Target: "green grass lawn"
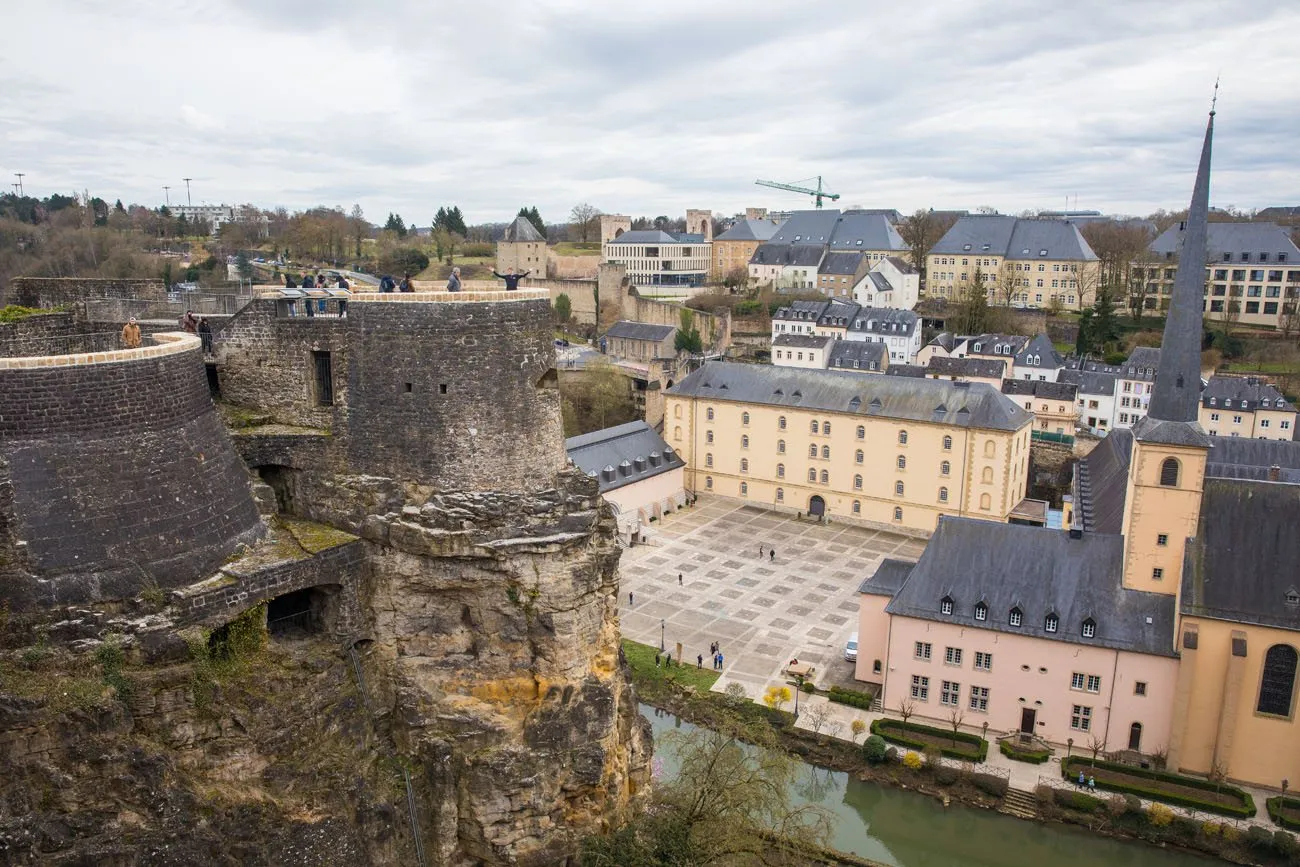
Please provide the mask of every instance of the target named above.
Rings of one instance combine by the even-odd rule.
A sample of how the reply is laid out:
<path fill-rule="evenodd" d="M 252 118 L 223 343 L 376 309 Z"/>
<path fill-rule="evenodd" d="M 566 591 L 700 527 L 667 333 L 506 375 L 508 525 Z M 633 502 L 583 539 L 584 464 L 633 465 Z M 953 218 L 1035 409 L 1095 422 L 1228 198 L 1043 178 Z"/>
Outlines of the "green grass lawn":
<path fill-rule="evenodd" d="M 599 255 L 601 251 L 601 245 L 599 241 L 579 242 L 568 241 L 557 243 L 553 249 L 557 255 L 568 256 L 580 256 Z"/>
<path fill-rule="evenodd" d="M 654 660 L 658 648 L 624 639 L 622 643 L 623 651 L 636 679 L 666 683 L 674 683 L 683 687 L 694 687 L 700 692 L 708 692 L 721 674 L 711 669 L 697 669 L 693 659 L 686 665 L 679 665 L 675 658 L 671 668 L 661 666 L 656 668 Z"/>
<path fill-rule="evenodd" d="M 1300 374 L 1300 362 L 1294 361 L 1262 362 L 1240 361 L 1234 361 L 1226 364 L 1226 369 L 1231 372 L 1242 373 L 1262 373 L 1274 375 L 1295 375 Z"/>

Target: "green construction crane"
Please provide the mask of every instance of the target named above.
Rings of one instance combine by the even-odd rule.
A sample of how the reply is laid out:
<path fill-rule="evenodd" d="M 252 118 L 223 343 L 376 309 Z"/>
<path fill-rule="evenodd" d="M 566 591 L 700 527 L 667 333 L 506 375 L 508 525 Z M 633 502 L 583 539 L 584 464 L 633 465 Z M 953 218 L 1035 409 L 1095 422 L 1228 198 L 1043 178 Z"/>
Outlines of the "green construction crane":
<path fill-rule="evenodd" d="M 822 185 L 822 176 L 816 176 L 817 185 L 815 189 L 770 181 L 760 180 L 754 181 L 757 185 L 815 196 L 815 208 L 821 209 L 823 198 L 835 201 L 841 198 L 839 194 L 824 191 Z M 808 179 L 799 183 L 807 183 L 813 179 Z"/>

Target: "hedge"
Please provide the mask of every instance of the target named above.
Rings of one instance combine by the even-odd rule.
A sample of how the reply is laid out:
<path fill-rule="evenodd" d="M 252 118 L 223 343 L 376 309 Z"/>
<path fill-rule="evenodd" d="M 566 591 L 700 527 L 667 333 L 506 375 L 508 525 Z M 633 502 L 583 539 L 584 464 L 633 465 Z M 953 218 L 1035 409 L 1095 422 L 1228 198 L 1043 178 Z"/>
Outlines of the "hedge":
<path fill-rule="evenodd" d="M 943 756 L 960 760 L 983 762 L 987 755 L 988 746 L 987 741 L 975 735 L 959 732 L 954 735 L 953 731 L 889 719 L 877 719 L 871 723 L 870 731 L 893 743 L 919 751 L 932 747 L 938 747 Z M 947 744 L 932 744 L 906 736 L 907 730 L 946 740 Z M 961 748 L 961 744 L 968 744 L 968 748 Z M 953 744 L 954 739 L 958 745 Z"/>
<path fill-rule="evenodd" d="M 1283 801 L 1282 796 L 1277 796 L 1266 799 L 1266 808 L 1269 816 L 1274 823 L 1286 828 L 1294 830 L 1300 830 L 1300 821 L 1289 818 L 1282 813 Z M 1284 806 L 1288 809 L 1300 809 L 1300 800 L 1287 797 Z"/>
<path fill-rule="evenodd" d="M 1051 755 L 1051 750 L 1025 750 L 1015 747 L 1008 741 L 1001 741 L 1000 746 L 1000 752 L 1005 756 L 1014 760 L 1036 764 L 1046 763 Z"/>
<path fill-rule="evenodd" d="M 1092 762 L 1087 756 L 1074 756 L 1061 761 L 1062 775 L 1067 780 L 1076 781 L 1079 770 L 1083 770 L 1086 776 L 1088 768 L 1093 767 L 1117 771 L 1132 777 L 1153 781 L 1150 785 L 1098 781 L 1097 786 L 1110 791 L 1132 794 L 1165 803 L 1236 818 L 1249 818 L 1255 815 L 1255 805 L 1250 794 L 1235 787 L 1224 785 L 1218 786 L 1218 793 L 1239 798 L 1242 802 L 1240 806 L 1230 806 L 1166 791 L 1157 785 L 1161 782 L 1213 792 L 1216 784 L 1200 779 L 1164 772 L 1143 769 L 1139 767 L 1102 761 Z"/>
<path fill-rule="evenodd" d="M 1053 798 L 1059 806 L 1075 810 L 1080 812 L 1093 813 L 1098 812 L 1105 807 L 1105 802 L 1100 799 L 1082 792 L 1059 788 L 1053 790 Z"/>
<path fill-rule="evenodd" d="M 837 686 L 832 686 L 826 695 L 830 701 L 847 705 L 866 710 L 870 710 L 875 698 L 870 694 Z"/>

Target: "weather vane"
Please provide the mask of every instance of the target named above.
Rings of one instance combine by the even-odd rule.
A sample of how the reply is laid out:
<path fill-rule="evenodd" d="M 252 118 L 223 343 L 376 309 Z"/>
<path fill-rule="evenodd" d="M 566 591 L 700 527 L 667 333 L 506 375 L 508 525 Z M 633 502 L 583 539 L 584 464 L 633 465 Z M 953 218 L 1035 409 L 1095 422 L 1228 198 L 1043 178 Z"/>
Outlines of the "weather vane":
<path fill-rule="evenodd" d="M 1210 115 L 1215 116 L 1215 107 L 1217 103 L 1217 92 L 1219 88 L 1219 78 L 1217 75 L 1214 87 L 1214 93 L 1212 98 L 1212 102 Z"/>

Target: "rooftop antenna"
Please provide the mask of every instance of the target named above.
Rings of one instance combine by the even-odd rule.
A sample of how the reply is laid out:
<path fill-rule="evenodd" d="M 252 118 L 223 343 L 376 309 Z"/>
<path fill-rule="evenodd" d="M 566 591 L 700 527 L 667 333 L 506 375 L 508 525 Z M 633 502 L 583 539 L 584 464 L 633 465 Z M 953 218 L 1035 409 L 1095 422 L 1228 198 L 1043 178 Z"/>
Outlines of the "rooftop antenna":
<path fill-rule="evenodd" d="M 192 206 L 192 200 L 190 196 L 190 182 L 193 178 L 183 178 L 186 184 L 187 190 L 187 206 Z"/>
<path fill-rule="evenodd" d="M 19 172 L 15 172 L 15 174 L 18 179 L 18 189 L 20 197 L 25 195 L 22 182 L 22 178 L 24 177 L 25 173 Z"/>

